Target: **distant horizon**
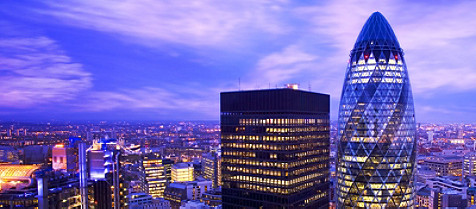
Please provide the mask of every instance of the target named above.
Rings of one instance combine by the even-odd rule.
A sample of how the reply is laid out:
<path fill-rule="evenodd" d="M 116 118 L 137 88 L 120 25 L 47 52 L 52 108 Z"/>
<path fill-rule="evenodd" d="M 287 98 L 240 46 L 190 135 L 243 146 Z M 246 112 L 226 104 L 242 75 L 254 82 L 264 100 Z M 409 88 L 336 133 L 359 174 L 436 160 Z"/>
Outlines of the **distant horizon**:
<path fill-rule="evenodd" d="M 194 122 L 215 123 L 219 124 L 221 120 L 217 119 L 216 120 L 212 119 L 206 120 L 207 119 L 199 120 L 201 119 L 195 120 L 179 120 L 181 119 L 173 120 L 163 120 L 159 119 L 155 120 L 145 120 L 139 119 L 135 120 L 113 119 L 107 120 L 109 119 L 81 120 L 29 120 L 31 121 L 25 120 L 6 120 L 0 119 L 0 124 L 5 123 L 27 123 L 25 124 L 32 123 L 36 124 L 57 123 L 89 123 L 94 124 L 103 122 L 112 123 L 124 122 L 135 123 L 170 123 L 189 122 L 196 123 Z M 416 124 L 429 124 L 444 125 L 459 124 L 472 125 L 476 125 L 476 121 L 472 122 L 458 122 L 454 121 L 430 122 L 425 121 L 423 122 L 418 122 L 417 120 Z M 333 123 L 337 123 L 337 119 L 333 120 L 330 120 L 331 126 Z"/>

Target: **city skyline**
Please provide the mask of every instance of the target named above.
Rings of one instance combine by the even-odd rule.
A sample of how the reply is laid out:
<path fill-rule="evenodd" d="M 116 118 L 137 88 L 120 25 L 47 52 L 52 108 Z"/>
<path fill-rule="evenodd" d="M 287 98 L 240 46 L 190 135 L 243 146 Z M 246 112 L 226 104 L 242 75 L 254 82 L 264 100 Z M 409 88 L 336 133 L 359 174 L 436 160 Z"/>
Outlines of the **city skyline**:
<path fill-rule="evenodd" d="M 348 46 L 354 42 L 360 27 L 369 14 L 379 10 L 387 16 L 394 28 L 405 51 L 413 85 L 417 122 L 473 122 L 476 115 L 476 99 L 472 97 L 476 91 L 476 72 L 469 63 L 475 53 L 473 40 L 476 35 L 472 11 L 475 2 L 463 1 L 457 3 L 400 1 L 396 2 L 324 2 L 314 5 L 309 3 L 256 1 L 226 4 L 209 1 L 174 3 L 146 1 L 141 3 L 125 1 L 114 5 L 93 1 L 77 1 L 54 3 L 17 1 L 0 3 L 0 25 L 5 29 L 0 34 L 0 78 L 3 82 L 0 88 L 0 119 L 5 120 L 192 120 L 219 120 L 219 91 L 263 89 L 291 83 L 300 83 L 303 90 L 331 94 L 331 120 L 336 120 L 343 74 L 342 69 L 349 54 Z"/>

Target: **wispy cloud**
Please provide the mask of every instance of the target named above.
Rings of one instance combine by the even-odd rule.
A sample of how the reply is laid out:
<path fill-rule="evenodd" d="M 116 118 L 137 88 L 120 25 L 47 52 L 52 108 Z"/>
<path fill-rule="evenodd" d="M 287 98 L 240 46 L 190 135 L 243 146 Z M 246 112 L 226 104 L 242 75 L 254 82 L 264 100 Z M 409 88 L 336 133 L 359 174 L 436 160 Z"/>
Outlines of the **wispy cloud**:
<path fill-rule="evenodd" d="M 19 11 L 37 12 L 35 17 L 43 17 L 33 20 L 23 17 L 19 19 L 32 23 L 45 23 L 52 28 L 64 26 L 88 29 L 80 31 L 86 34 L 87 30 L 98 31 L 131 44 L 131 48 L 147 46 L 152 46 L 154 50 L 173 46 L 174 50 L 171 54 L 173 61 L 161 59 L 167 67 L 187 59 L 200 60 L 194 63 L 207 74 L 218 73 L 203 67 L 233 69 L 233 76 L 241 77 L 241 89 L 265 88 L 297 81 L 305 90 L 309 82 L 314 91 L 330 93 L 334 102 L 339 98 L 349 53 L 362 26 L 371 13 L 379 10 L 389 20 L 404 50 L 416 101 L 421 101 L 423 105 L 417 109 L 428 115 L 450 106 L 429 104 L 440 92 L 476 92 L 476 71 L 472 63 L 476 50 L 476 14 L 472 11 L 476 6 L 474 1 L 447 2 L 443 1 L 424 2 L 420 1 L 360 1 L 356 0 L 326 1 L 315 3 L 289 1 L 249 0 L 226 2 L 218 0 L 163 1 L 145 0 L 123 0 L 113 2 L 90 0 L 74 0 L 59 2 L 43 2 Z M 214 82 L 203 82 L 195 86 L 176 78 L 168 78 L 159 85 L 132 83 L 125 89 L 119 85 L 106 91 L 92 86 L 92 75 L 83 69 L 82 65 L 73 61 L 54 41 L 46 37 L 36 37 L 24 38 L 21 33 L 14 33 L 11 38 L 0 40 L 0 106 L 24 107 L 54 102 L 82 111 L 96 112 L 113 110 L 188 111 L 205 111 L 218 115 L 218 92 L 229 90 L 231 81 L 235 87 L 238 80 L 230 81 L 230 76 L 219 75 L 213 76 Z M 194 68 L 193 63 L 181 69 L 184 75 L 192 71 L 184 68 Z M 138 60 L 137 67 L 150 67 Z M 89 103 L 68 102 L 82 100 Z M 171 85 L 182 83 L 182 87 Z"/>
<path fill-rule="evenodd" d="M 35 105 L 64 101 L 74 98 L 77 93 L 89 88 L 92 80 L 90 73 L 83 70 L 82 65 L 73 61 L 65 53 L 52 39 L 43 36 L 30 38 L 6 38 L 0 39 L 0 106 L 9 107 L 27 107 Z"/>
<path fill-rule="evenodd" d="M 254 70 L 250 74 L 245 77 L 242 87 L 245 89 L 262 88 L 268 88 L 268 85 L 282 85 L 289 82 L 298 82 L 295 79 L 297 75 L 307 74 L 315 67 L 318 56 L 304 51 L 302 48 L 297 45 L 290 45 L 280 51 L 266 55 L 258 61 Z"/>
<path fill-rule="evenodd" d="M 131 41 L 142 43 L 152 46 L 167 43 L 174 43 L 189 46 L 210 46 L 224 48 L 235 45 L 239 42 L 246 40 L 247 36 L 258 33 L 273 34 L 282 34 L 286 30 L 282 25 L 277 14 L 281 14 L 287 1 L 251 0 L 227 2 L 216 0 L 200 0 L 180 1 L 168 0 L 164 1 L 144 0 L 126 0 L 113 2 L 90 0 L 75 0 L 77 1 L 48 2 L 49 9 L 36 10 L 43 14 L 56 17 L 61 22 L 75 26 L 116 34 Z"/>
<path fill-rule="evenodd" d="M 398 39 L 406 53 L 407 63 L 415 95 L 426 96 L 442 91 L 465 91 L 471 89 L 476 89 L 476 70 L 471 67 L 470 60 L 476 56 L 476 25 L 474 19 L 476 19 L 476 13 L 472 12 L 472 8 L 476 7 L 476 2 L 472 1 L 446 2 L 436 2 L 432 4 L 410 1 L 406 2 L 396 1 L 389 2 L 377 1 L 364 1 L 349 0 L 344 2 L 340 1 L 329 1 L 322 5 L 302 7 L 294 9 L 295 14 L 309 20 L 312 26 L 308 29 L 321 37 L 320 41 L 335 48 L 330 52 L 336 56 L 347 56 L 362 26 L 371 13 L 378 11 L 382 12 L 387 18 L 394 29 Z M 342 76 L 336 72 L 344 70 L 335 68 L 336 76 Z M 337 89 L 338 85 L 332 83 L 328 85 L 334 85 Z"/>
<path fill-rule="evenodd" d="M 118 111 L 125 110 L 131 111 L 136 110 L 145 110 L 153 112 L 162 113 L 177 111 L 185 111 L 187 112 L 200 111 L 200 114 L 210 117 L 218 113 L 218 103 L 216 102 L 211 103 L 210 100 L 218 97 L 218 92 L 213 92 L 216 94 L 212 94 L 208 91 L 195 91 L 187 88 L 183 88 L 178 92 L 162 88 L 152 87 L 144 87 L 139 89 L 122 89 L 115 91 L 95 91 L 90 93 L 86 98 L 88 102 L 75 104 L 79 111 L 97 112 L 114 110 Z"/>

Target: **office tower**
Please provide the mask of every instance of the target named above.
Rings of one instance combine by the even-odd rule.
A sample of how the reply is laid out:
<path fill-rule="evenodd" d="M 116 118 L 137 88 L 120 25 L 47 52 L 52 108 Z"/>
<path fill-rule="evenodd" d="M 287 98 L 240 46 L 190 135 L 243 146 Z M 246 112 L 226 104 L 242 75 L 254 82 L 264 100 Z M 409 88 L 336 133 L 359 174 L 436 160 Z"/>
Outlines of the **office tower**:
<path fill-rule="evenodd" d="M 227 209 L 236 208 L 328 208 L 329 174 L 329 95 L 315 93 L 298 90 L 292 88 L 230 92 L 221 93 L 221 134 L 222 156 L 222 186 L 223 208 Z"/>
<path fill-rule="evenodd" d="M 194 168 L 192 164 L 190 163 L 180 163 L 172 165 L 171 170 L 172 182 L 176 182 L 193 181 L 194 179 Z"/>
<path fill-rule="evenodd" d="M 68 208 L 81 208 L 81 200 L 80 185 L 79 178 L 75 174 L 62 172 L 43 170 L 39 170 L 41 171 L 35 173 L 37 182 L 38 194 L 38 209 Z"/>
<path fill-rule="evenodd" d="M 95 207 L 99 209 L 113 208 L 118 209 L 127 207 L 127 190 L 128 186 L 126 181 L 124 181 L 124 175 L 121 174 L 121 167 L 120 158 L 123 151 L 122 147 L 118 143 L 116 139 L 101 139 L 93 144 L 87 153 L 88 163 L 89 179 L 93 180 Z"/>
<path fill-rule="evenodd" d="M 78 166 L 78 151 L 77 147 L 74 147 L 74 143 L 65 146 L 64 144 L 56 144 L 52 149 L 52 168 L 55 170 L 61 170 L 66 172 L 70 172 L 72 173 L 77 171 L 79 167 Z"/>
<path fill-rule="evenodd" d="M 24 164 L 39 164 L 48 165 L 51 163 L 49 159 L 51 155 L 51 151 L 49 146 L 37 145 L 29 145 L 31 146 L 27 146 L 23 147 L 23 159 L 22 159 Z"/>
<path fill-rule="evenodd" d="M 7 132 L 7 137 L 12 137 L 12 134 L 13 130 L 12 129 L 8 129 Z"/>
<path fill-rule="evenodd" d="M 474 152 L 470 152 L 472 153 L 469 153 L 464 156 L 463 164 L 462 168 L 463 166 L 463 177 L 472 176 L 476 176 L 476 153 Z"/>
<path fill-rule="evenodd" d="M 214 150 L 209 153 L 206 153 L 202 154 L 202 175 L 205 179 L 212 180 L 214 189 L 215 188 L 222 185 L 221 184 L 221 157 L 219 153 Z"/>
<path fill-rule="evenodd" d="M 446 208 L 465 209 L 467 205 L 466 194 L 461 193 L 461 192 L 449 189 L 434 188 L 431 192 L 429 208 L 435 208 L 433 209 L 442 208 Z"/>
<path fill-rule="evenodd" d="M 473 206 L 476 205 L 476 187 L 469 187 L 467 191 L 467 207 Z"/>
<path fill-rule="evenodd" d="M 345 77 L 340 104 L 338 127 L 338 160 L 337 165 L 338 188 L 337 192 L 338 196 L 337 208 L 405 208 L 413 206 L 414 195 L 413 180 L 416 150 L 416 129 L 412 93 L 408 74 L 402 50 L 391 27 L 382 14 L 374 12 L 364 25 L 350 54 L 350 58 Z"/>
<path fill-rule="evenodd" d="M 209 206 L 215 207 L 223 205 L 222 204 L 222 196 L 221 187 L 206 191 L 208 192 L 204 193 L 201 199 L 202 202 Z"/>
<path fill-rule="evenodd" d="M 88 170 L 86 152 L 87 147 L 86 143 L 82 142 L 81 141 L 78 145 L 78 157 L 79 181 L 80 185 L 81 203 L 81 208 L 87 209 L 89 204 L 90 199 L 94 199 L 93 198 L 89 198 L 89 194 L 88 189 L 89 191 L 88 184 Z"/>
<path fill-rule="evenodd" d="M 162 158 L 154 153 L 148 153 L 143 156 L 142 164 L 143 170 L 145 175 L 146 187 L 148 194 L 155 198 L 163 198 L 163 193 L 167 184 L 167 179 L 165 167 L 162 162 Z"/>
<path fill-rule="evenodd" d="M 172 175 L 171 173 L 172 167 L 174 163 L 174 161 L 170 159 L 166 158 L 163 158 L 162 160 L 162 164 L 164 165 L 166 177 L 167 177 L 167 183 L 171 183 L 172 181 Z"/>
<path fill-rule="evenodd" d="M 464 130 L 462 126 L 460 127 L 458 127 L 457 132 L 457 138 L 459 139 L 463 139 Z"/>
<path fill-rule="evenodd" d="M 433 142 L 434 138 L 434 132 L 433 131 L 429 131 L 427 132 L 428 136 L 428 142 L 431 143 Z"/>

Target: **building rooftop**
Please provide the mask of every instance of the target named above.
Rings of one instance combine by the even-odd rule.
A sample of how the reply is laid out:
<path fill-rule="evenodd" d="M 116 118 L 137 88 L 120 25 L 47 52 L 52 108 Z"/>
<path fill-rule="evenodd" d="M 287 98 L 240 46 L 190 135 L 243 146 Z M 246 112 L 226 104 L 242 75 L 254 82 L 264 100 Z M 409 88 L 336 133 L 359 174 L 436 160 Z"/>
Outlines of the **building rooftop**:
<path fill-rule="evenodd" d="M 431 188 L 427 187 L 425 187 L 421 188 L 420 190 L 418 190 L 416 194 L 420 196 L 431 196 Z"/>
<path fill-rule="evenodd" d="M 224 92 L 220 94 L 221 105 L 220 108 L 221 112 L 308 112 L 325 113 L 329 112 L 329 107 L 330 95 L 288 88 L 282 88 L 280 89 L 250 90 L 246 91 Z"/>
<path fill-rule="evenodd" d="M 369 44 L 370 41 L 372 44 L 392 46 L 399 50 L 400 46 L 398 41 L 393 30 L 388 22 L 384 16 L 379 12 L 374 12 L 369 18 L 364 25 L 356 41 L 354 48 L 364 47 Z M 377 42 L 373 43 L 372 42 Z"/>
<path fill-rule="evenodd" d="M 0 178 L 3 177 L 31 177 L 34 172 L 40 168 L 40 166 L 38 165 L 16 165 L 9 164 L 5 165 L 0 165 Z"/>
<path fill-rule="evenodd" d="M 173 168 L 178 169 L 183 169 L 191 167 L 189 163 L 176 163 L 178 164 L 174 164 L 173 167 Z"/>
<path fill-rule="evenodd" d="M 462 164 L 462 160 L 461 157 L 452 155 L 449 155 L 445 156 L 433 156 L 427 157 L 423 160 L 426 162 L 437 163 L 446 163 L 461 162 Z"/>

